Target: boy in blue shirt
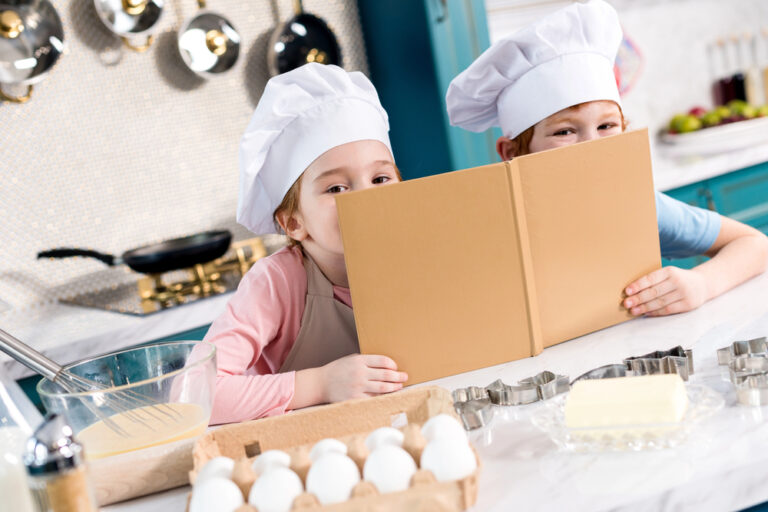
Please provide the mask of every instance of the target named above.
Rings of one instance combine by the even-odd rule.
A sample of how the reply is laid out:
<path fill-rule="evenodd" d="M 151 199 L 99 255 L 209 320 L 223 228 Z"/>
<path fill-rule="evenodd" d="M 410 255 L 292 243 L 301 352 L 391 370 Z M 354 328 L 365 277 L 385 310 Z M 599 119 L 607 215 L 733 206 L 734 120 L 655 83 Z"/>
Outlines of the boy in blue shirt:
<path fill-rule="evenodd" d="M 518 156 L 621 133 L 626 127 L 613 69 L 615 57 L 622 39 L 622 32 L 615 9 L 602 0 L 592 0 L 587 3 L 575 3 L 554 13 L 494 44 L 450 83 L 446 99 L 451 124 L 480 133 L 493 126 L 500 126 L 504 135 L 497 140 L 497 152 L 504 161 Z M 679 258 L 702 254 L 710 256 L 710 260 L 690 270 L 673 267 L 665 267 L 640 278 L 626 287 L 623 305 L 634 315 L 658 316 L 689 311 L 765 270 L 768 263 L 768 238 L 755 229 L 711 211 L 693 207 L 657 192 L 656 207 L 662 257 Z"/>

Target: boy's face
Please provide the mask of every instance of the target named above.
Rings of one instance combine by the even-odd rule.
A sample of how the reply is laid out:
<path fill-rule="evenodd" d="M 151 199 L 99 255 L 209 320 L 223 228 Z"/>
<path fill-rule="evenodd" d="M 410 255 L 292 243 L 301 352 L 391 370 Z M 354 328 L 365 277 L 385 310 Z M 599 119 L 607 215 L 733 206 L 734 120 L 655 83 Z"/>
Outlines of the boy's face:
<path fill-rule="evenodd" d="M 564 109 L 550 116 L 536 124 L 528 148 L 529 153 L 537 152 L 617 134 L 623 132 L 623 117 L 618 105 L 612 101 L 592 101 Z M 496 146 L 503 160 L 508 160 L 520 154 L 519 148 L 514 147 L 514 141 L 506 139 L 509 144 L 504 144 L 501 138 Z"/>
<path fill-rule="evenodd" d="M 365 189 L 399 181 L 398 174 L 389 150 L 383 142 L 372 140 L 363 140 L 349 143 L 330 149 L 315 160 L 303 173 L 299 198 L 299 205 L 296 220 L 300 228 L 296 234 L 287 233 L 293 238 L 302 242 L 302 246 L 315 258 L 333 255 L 343 255 L 343 248 L 339 226 L 335 200 L 335 195 L 349 191 Z M 377 226 L 370 226 L 374 231 Z"/>

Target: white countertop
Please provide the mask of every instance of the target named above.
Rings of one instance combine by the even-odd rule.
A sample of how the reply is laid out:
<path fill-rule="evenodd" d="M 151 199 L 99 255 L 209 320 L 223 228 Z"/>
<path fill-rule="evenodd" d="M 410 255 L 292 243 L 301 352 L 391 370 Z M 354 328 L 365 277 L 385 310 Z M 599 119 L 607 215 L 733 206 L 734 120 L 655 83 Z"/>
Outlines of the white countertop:
<path fill-rule="evenodd" d="M 690 381 L 707 385 L 724 395 L 725 407 L 714 415 L 697 424 L 688 441 L 677 448 L 659 451 L 603 454 L 577 454 L 560 451 L 549 438 L 530 423 L 530 415 L 545 404 L 498 408 L 491 424 L 470 434 L 482 460 L 478 499 L 473 511 L 506 512 L 512 510 L 680 510 L 715 511 L 739 509 L 768 500 L 768 407 L 750 407 L 737 404 L 734 390 L 717 365 L 715 351 L 735 340 L 768 335 L 768 277 L 766 273 L 689 313 L 667 317 L 636 319 L 547 349 L 538 356 L 429 382 L 451 389 L 473 385 L 486 385 L 499 377 L 510 384 L 544 370 L 566 374 L 573 378 L 600 365 L 621 362 L 623 358 L 679 345 L 693 349 L 695 372 Z M 189 488 L 178 489 L 104 508 L 104 512 L 163 512 L 183 509 Z"/>
<path fill-rule="evenodd" d="M 652 151 L 654 182 L 657 189 L 663 191 L 669 190 L 745 168 L 768 161 L 768 143 L 758 144 L 732 151 L 705 156 L 694 155 L 686 156 L 674 156 L 673 149 L 652 139 Z"/>

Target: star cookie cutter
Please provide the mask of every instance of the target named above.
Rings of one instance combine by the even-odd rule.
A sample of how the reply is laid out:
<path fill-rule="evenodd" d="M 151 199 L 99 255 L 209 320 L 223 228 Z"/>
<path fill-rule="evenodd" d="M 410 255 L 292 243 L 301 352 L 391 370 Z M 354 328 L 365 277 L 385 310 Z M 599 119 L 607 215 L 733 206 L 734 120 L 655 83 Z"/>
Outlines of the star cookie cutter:
<path fill-rule="evenodd" d="M 655 351 L 644 355 L 627 358 L 623 361 L 627 368 L 633 376 L 664 374 L 678 374 L 683 380 L 687 381 L 690 375 L 694 373 L 692 350 L 688 349 L 683 349 L 680 345 L 665 351 Z"/>
<path fill-rule="evenodd" d="M 753 338 L 755 339 L 735 341 L 730 345 L 717 350 L 717 359 L 719 365 L 727 365 L 733 360 L 741 356 L 764 355 L 768 355 L 768 341 L 765 337 Z"/>
<path fill-rule="evenodd" d="M 736 389 L 738 399 L 741 404 L 760 406 L 768 404 L 768 358 L 762 355 L 754 354 L 743 354 L 732 359 L 728 364 L 730 379 Z"/>

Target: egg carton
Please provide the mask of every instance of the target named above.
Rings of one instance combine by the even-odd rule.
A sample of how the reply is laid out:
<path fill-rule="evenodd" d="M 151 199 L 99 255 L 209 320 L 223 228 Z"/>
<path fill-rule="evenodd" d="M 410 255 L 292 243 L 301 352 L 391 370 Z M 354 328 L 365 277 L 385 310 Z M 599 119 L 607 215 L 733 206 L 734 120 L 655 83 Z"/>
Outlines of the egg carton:
<path fill-rule="evenodd" d="M 310 464 L 309 453 L 315 442 L 332 437 L 347 445 L 348 455 L 357 465 L 361 472 L 368 452 L 364 442 L 368 434 L 380 427 L 390 426 L 401 429 L 404 435 L 403 448 L 418 462 L 425 444 L 419 428 L 430 418 L 439 414 L 456 415 L 450 393 L 443 388 L 433 386 L 406 390 L 371 398 L 353 400 L 297 411 L 290 414 L 225 426 L 207 433 L 198 440 L 193 451 L 194 468 L 190 473 L 190 482 L 194 482 L 199 471 L 211 458 L 223 456 L 236 460 L 232 478 L 246 497 L 256 477 L 251 468 L 253 460 L 260 454 L 268 450 L 283 450 L 291 456 L 291 468 L 305 483 Z M 478 463 L 478 470 L 461 480 L 439 483 L 429 470 L 419 469 L 411 480 L 411 486 L 405 491 L 381 494 L 371 482 L 362 481 L 356 485 L 349 500 L 341 503 L 321 505 L 314 495 L 304 492 L 294 500 L 292 511 L 333 512 L 380 512 L 394 510 L 405 512 L 425 510 L 440 512 L 462 511 L 472 506 L 477 499 L 477 482 L 481 462 L 472 448 Z M 237 512 L 256 512 L 256 508 L 246 504 L 239 508 Z"/>

